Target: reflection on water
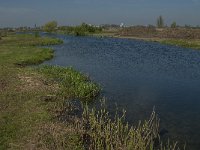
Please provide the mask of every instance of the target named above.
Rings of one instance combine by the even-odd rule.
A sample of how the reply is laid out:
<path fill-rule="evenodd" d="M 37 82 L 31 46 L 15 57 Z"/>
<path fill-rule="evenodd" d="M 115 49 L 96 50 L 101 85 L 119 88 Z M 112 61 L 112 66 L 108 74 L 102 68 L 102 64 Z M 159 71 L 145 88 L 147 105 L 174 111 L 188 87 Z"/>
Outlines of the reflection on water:
<path fill-rule="evenodd" d="M 117 103 L 119 108 L 125 108 L 127 111 L 127 120 L 133 123 L 137 120 L 148 118 L 154 106 L 161 120 L 161 124 L 162 132 L 165 137 L 173 137 L 177 140 L 182 141 L 186 141 L 189 149 L 200 149 L 200 82 L 200 51 L 169 46 L 162 45 L 157 43 L 153 43 L 135 40 L 104 38 L 80 37 L 76 37 L 60 35 L 50 35 L 64 39 L 64 44 L 58 46 L 54 46 L 55 52 L 55 57 L 51 60 L 44 63 L 63 66 L 71 66 L 82 72 L 86 73 L 94 80 L 102 85 L 103 89 L 103 94 L 108 99 L 108 103 L 111 110 L 115 107 L 115 103 Z"/>

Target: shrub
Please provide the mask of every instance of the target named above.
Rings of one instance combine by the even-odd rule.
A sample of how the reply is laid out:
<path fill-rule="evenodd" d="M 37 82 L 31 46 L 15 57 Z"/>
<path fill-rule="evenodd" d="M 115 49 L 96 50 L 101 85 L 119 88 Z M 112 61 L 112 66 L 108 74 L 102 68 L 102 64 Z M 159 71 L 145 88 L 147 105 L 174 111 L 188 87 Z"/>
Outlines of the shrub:
<path fill-rule="evenodd" d="M 56 30 L 57 26 L 57 22 L 56 21 L 52 21 L 47 23 L 46 23 L 43 28 L 45 28 L 43 29 L 47 32 L 52 32 Z"/>

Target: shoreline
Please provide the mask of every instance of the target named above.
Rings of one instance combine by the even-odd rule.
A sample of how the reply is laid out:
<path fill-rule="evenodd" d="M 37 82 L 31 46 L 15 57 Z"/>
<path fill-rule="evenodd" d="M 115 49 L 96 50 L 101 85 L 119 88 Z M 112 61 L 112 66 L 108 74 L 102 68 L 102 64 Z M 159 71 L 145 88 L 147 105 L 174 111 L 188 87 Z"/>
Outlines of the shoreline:
<path fill-rule="evenodd" d="M 86 101 L 96 96 L 100 90 L 100 86 L 92 82 L 89 78 L 72 68 L 59 67 L 55 66 L 41 66 L 37 68 L 27 67 L 32 64 L 37 64 L 48 59 L 52 58 L 52 49 L 46 48 L 40 48 L 36 45 L 42 45 L 59 44 L 59 40 L 48 38 L 38 38 L 28 35 L 17 35 L 19 36 L 7 37 L 0 41 L 0 61 L 1 65 L 0 79 L 0 95 L 2 99 L 0 99 L 1 109 L 0 118 L 1 124 L 0 131 L 0 148 L 3 149 L 63 149 L 102 149 L 111 147 L 115 147 L 121 149 L 125 147 L 132 149 L 136 147 L 139 149 L 151 148 L 155 146 L 163 149 L 173 147 L 177 147 L 177 145 L 172 143 L 164 145 L 161 144 L 161 141 L 156 142 L 159 136 L 159 120 L 153 110 L 149 120 L 145 120 L 138 126 L 132 126 L 125 122 L 125 112 L 121 115 L 117 114 L 113 121 L 105 107 L 105 102 L 101 102 L 103 107 L 98 110 L 94 108 L 89 108 L 87 104 L 82 106 L 82 111 L 80 117 L 76 116 L 77 107 L 71 103 L 70 99 L 78 98 Z M 67 116 L 66 120 L 59 120 L 59 117 L 65 117 Z"/>
<path fill-rule="evenodd" d="M 140 40 L 148 42 L 157 42 L 161 44 L 168 45 L 176 46 L 184 48 L 190 48 L 196 50 L 200 50 L 200 39 L 188 39 L 172 38 L 165 38 L 149 37 L 144 37 L 130 36 L 126 36 L 116 35 L 116 33 L 96 33 L 94 34 L 87 34 L 83 35 L 83 37 L 85 36 L 101 38 L 107 37 L 112 38 L 125 39 Z M 72 36 L 76 36 L 77 35 L 63 33 L 57 32 L 55 32 L 55 34 L 68 35 Z"/>
<path fill-rule="evenodd" d="M 108 37 L 113 38 L 126 39 L 141 40 L 149 42 L 157 42 L 162 44 L 169 45 L 177 46 L 185 48 L 191 48 L 196 50 L 200 50 L 200 39 L 181 39 L 175 38 L 177 39 L 173 38 L 163 38 L 147 37 L 146 38 L 144 37 L 128 36 L 112 35 L 113 34 L 107 35 L 103 33 L 101 34 L 95 34 L 91 36 L 98 37 Z"/>

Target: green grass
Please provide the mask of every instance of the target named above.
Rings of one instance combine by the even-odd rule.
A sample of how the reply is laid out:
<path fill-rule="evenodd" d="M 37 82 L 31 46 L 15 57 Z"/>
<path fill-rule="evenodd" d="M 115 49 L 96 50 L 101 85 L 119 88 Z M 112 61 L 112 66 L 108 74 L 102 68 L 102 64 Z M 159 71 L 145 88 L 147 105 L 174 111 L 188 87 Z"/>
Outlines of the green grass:
<path fill-rule="evenodd" d="M 23 35 L 10 35 L 12 36 L 5 37 L 1 40 L 0 41 L 0 63 L 2 64 L 11 65 L 15 64 L 20 65 L 29 65 L 38 64 L 44 61 L 53 57 L 53 50 L 48 48 L 40 48 L 36 47 L 36 45 L 41 46 L 53 44 L 61 44 L 62 42 L 61 40 L 57 39 L 46 38 L 42 38 L 40 37 L 36 38 L 32 35 L 25 35 L 21 34 Z"/>
<path fill-rule="evenodd" d="M 68 98 L 73 99 L 79 99 L 84 101 L 91 100 L 96 96 L 97 96 L 100 90 L 100 86 L 97 85 L 90 81 L 90 79 L 86 76 L 82 74 L 70 67 L 70 68 L 61 67 L 55 66 L 43 66 L 39 68 L 38 67 L 38 71 L 43 74 L 48 78 L 51 80 L 57 81 L 61 87 L 61 92 L 68 96 Z"/>
<path fill-rule="evenodd" d="M 100 90 L 98 86 L 90 81 L 87 77 L 71 68 L 64 68 L 49 66 L 44 66 L 37 68 L 25 67 L 28 65 L 38 64 L 53 57 L 53 50 L 48 48 L 39 48 L 38 46 L 57 44 L 63 43 L 57 39 L 37 37 L 33 35 L 11 35 L 4 37 L 0 40 L 0 117 L 0 149 L 29 149 L 33 148 L 43 149 L 48 147 L 52 149 L 54 147 L 63 146 L 62 141 L 52 145 L 53 140 L 59 140 L 62 138 L 69 139 L 64 145 L 65 148 L 71 147 L 78 144 L 77 135 L 70 131 L 66 131 L 67 127 L 60 124 L 53 118 L 59 115 L 65 109 L 64 105 L 66 98 L 79 98 L 83 100 L 87 100 L 96 96 Z M 66 132 L 62 135 L 63 131 L 59 131 L 59 138 L 57 139 L 55 135 L 51 138 L 54 131 L 61 127 Z M 52 125 L 53 126 L 57 127 L 50 130 Z M 73 139 L 70 143 L 69 144 L 70 138 Z M 52 143 L 48 145 L 44 143 Z"/>
<path fill-rule="evenodd" d="M 0 44 L 6 46 L 12 46 L 10 45 L 15 46 L 21 47 L 30 46 L 44 46 L 51 45 L 62 44 L 63 42 L 62 40 L 54 38 L 50 38 L 46 37 L 45 38 L 41 37 L 35 37 L 34 35 L 30 34 L 17 34 L 19 35 L 13 34 L 15 35 L 6 36 L 8 37 L 3 37 L 3 40 L 0 41 Z"/>
<path fill-rule="evenodd" d="M 0 54 L 0 62 L 1 64 L 18 65 L 31 65 L 38 64 L 44 61 L 45 60 L 49 59 L 53 57 L 53 50 L 51 49 L 45 48 L 27 47 L 10 46 L 6 46 L 2 45 L 0 47 L 1 56 Z"/>

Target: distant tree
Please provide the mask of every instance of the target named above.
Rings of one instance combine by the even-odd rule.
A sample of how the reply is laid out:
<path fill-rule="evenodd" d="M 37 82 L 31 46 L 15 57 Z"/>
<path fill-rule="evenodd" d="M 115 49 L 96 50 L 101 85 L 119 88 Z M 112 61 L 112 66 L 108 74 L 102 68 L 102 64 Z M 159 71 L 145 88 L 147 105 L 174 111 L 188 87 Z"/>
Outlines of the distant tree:
<path fill-rule="evenodd" d="M 176 28 L 177 26 L 176 22 L 175 21 L 171 24 L 171 28 Z"/>
<path fill-rule="evenodd" d="M 57 22 L 55 21 L 51 21 L 47 23 L 44 25 L 44 30 L 47 32 L 52 32 L 56 30 L 57 26 Z"/>
<path fill-rule="evenodd" d="M 159 28 L 163 28 L 164 26 L 164 20 L 162 16 L 159 16 L 157 20 L 157 27 Z"/>

